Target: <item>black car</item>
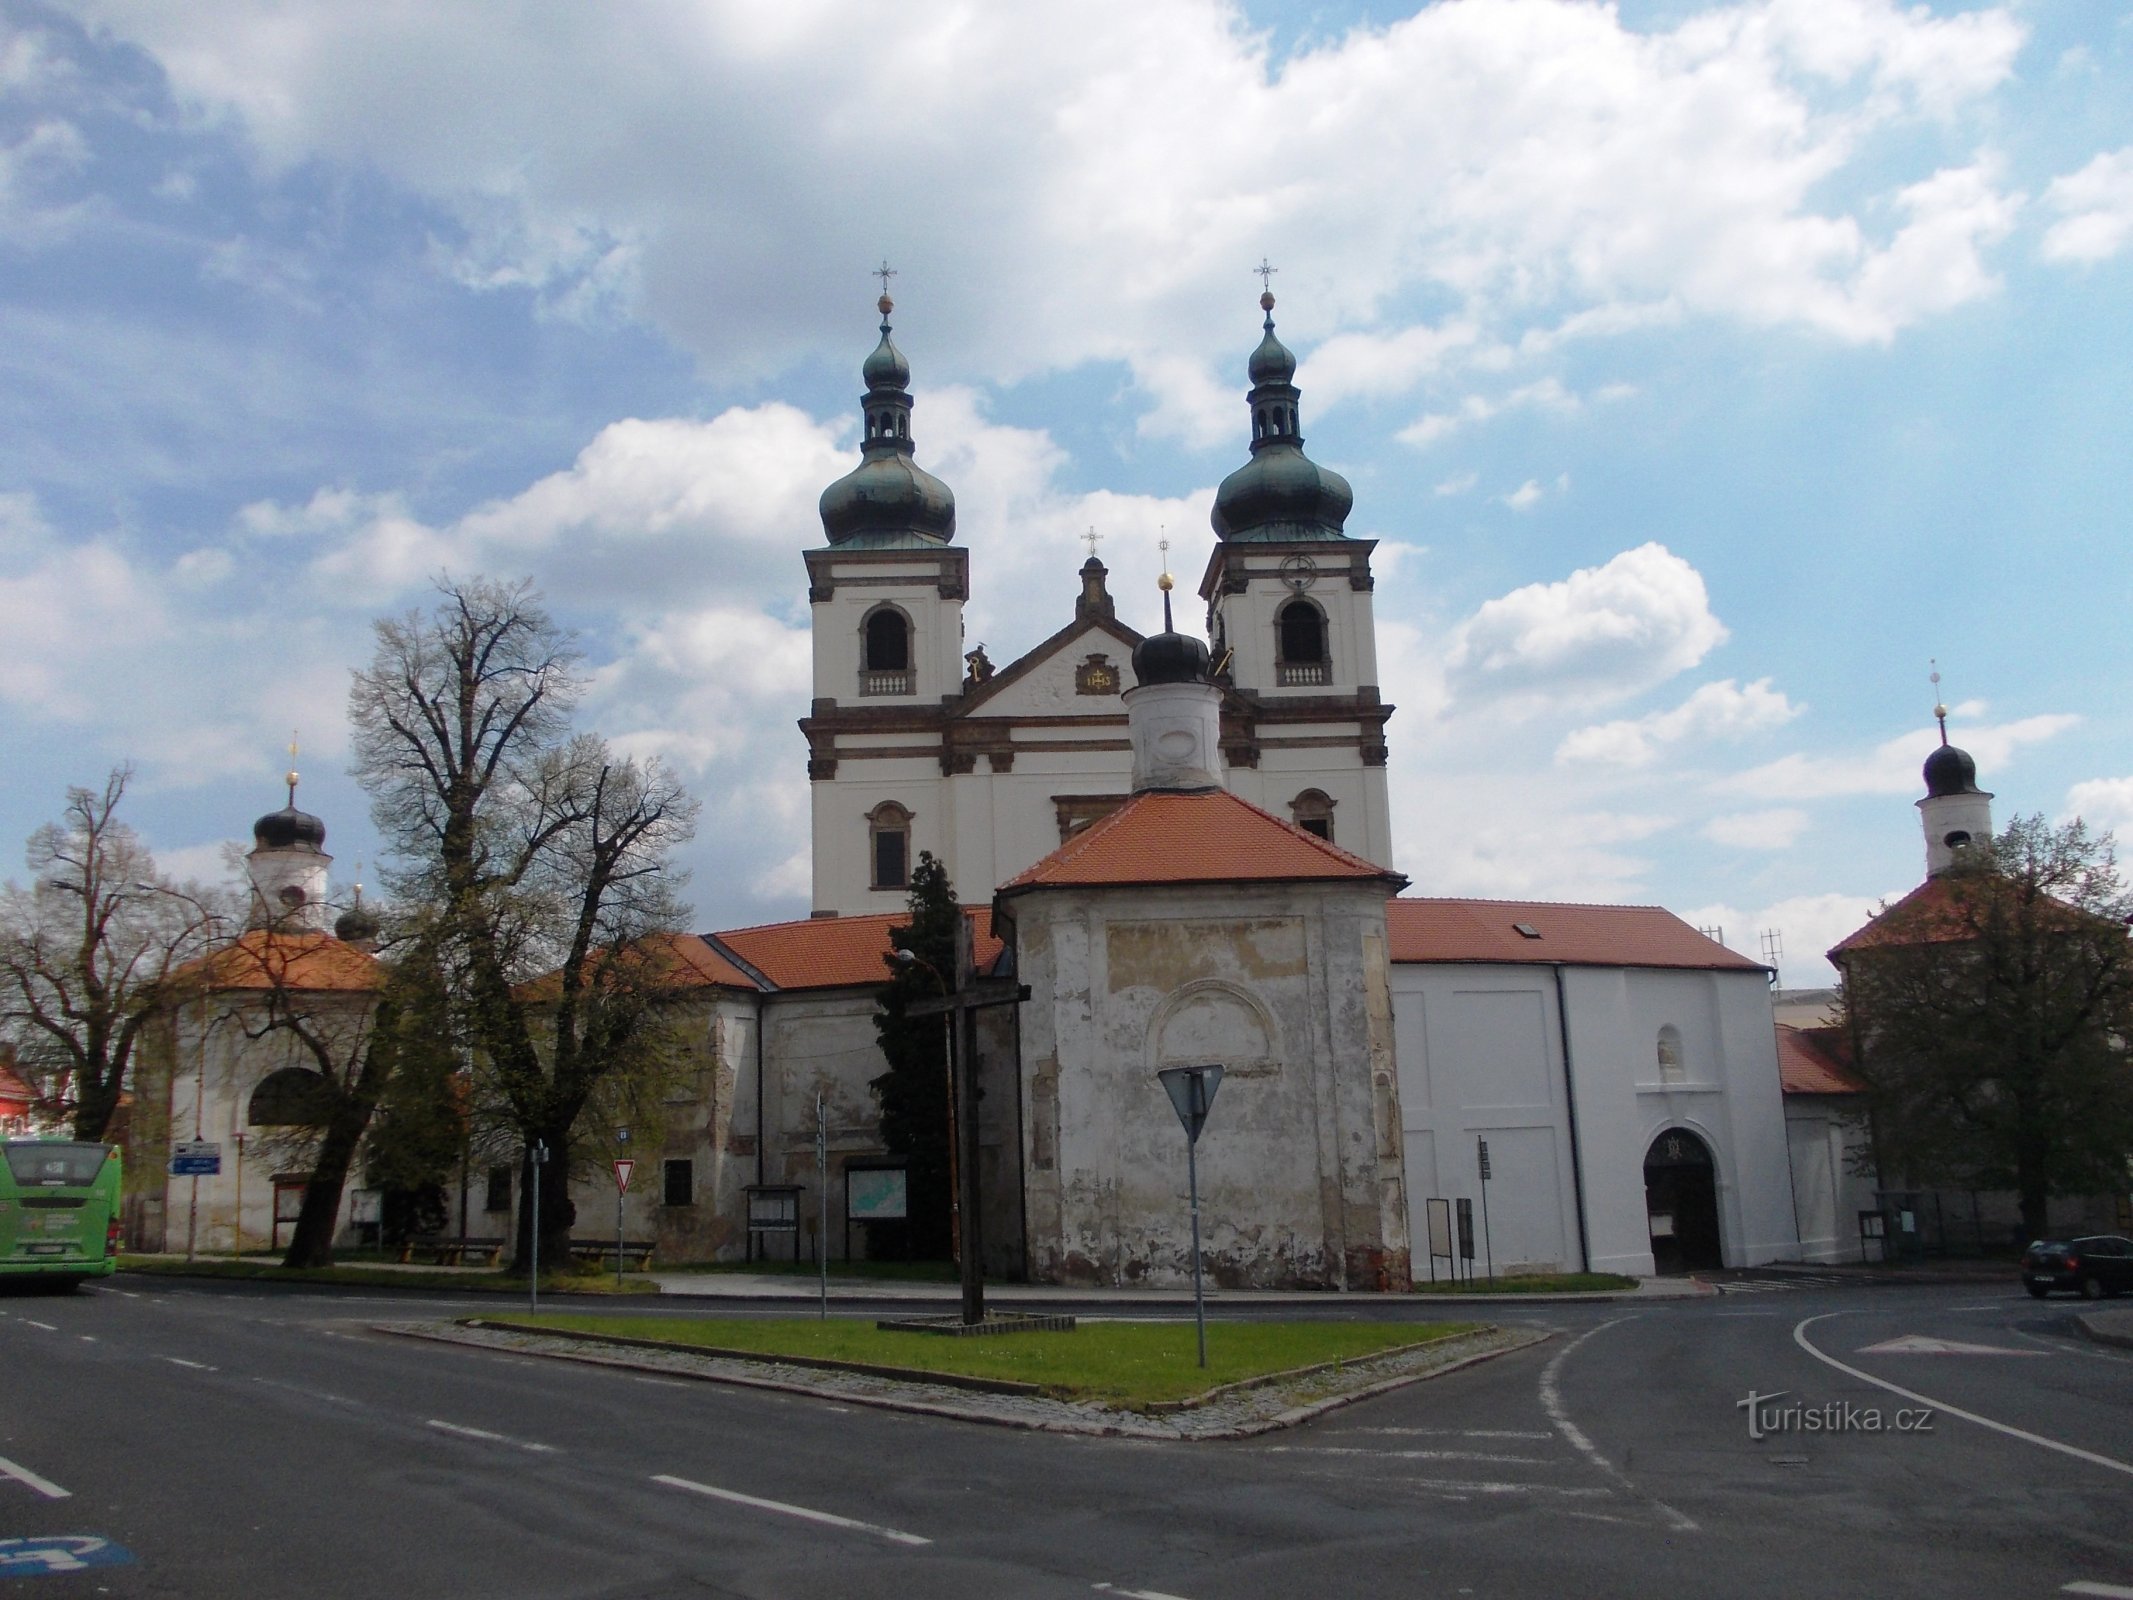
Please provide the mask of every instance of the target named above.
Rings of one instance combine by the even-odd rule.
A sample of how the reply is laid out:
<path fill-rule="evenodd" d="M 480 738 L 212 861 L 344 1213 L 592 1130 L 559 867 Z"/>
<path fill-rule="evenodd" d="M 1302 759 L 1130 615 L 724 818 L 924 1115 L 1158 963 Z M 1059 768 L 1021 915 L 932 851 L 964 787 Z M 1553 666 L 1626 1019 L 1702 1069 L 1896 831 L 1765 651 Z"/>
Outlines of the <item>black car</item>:
<path fill-rule="evenodd" d="M 2120 1236 L 2090 1236 L 2064 1241 L 2034 1241 L 2025 1249 L 2022 1265 L 2024 1283 L 2032 1297 L 2042 1298 L 2054 1289 L 2078 1290 L 2084 1297 L 2094 1300 L 2133 1288 L 2133 1241 Z"/>

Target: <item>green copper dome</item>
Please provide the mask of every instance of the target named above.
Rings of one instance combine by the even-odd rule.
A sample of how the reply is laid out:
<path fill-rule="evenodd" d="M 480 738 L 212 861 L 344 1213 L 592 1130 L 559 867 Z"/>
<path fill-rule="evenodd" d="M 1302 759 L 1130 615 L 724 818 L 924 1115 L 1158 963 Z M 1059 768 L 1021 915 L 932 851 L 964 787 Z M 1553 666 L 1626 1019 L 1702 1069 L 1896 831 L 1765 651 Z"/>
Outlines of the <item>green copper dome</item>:
<path fill-rule="evenodd" d="M 862 366 L 867 392 L 862 401 L 864 432 L 861 464 L 822 492 L 818 510 L 830 545 L 861 544 L 895 546 L 948 542 L 955 536 L 954 494 L 945 484 L 916 465 L 910 431 L 909 365 L 893 342 L 888 316 L 893 304 L 885 294 L 878 303 L 883 317 L 880 341 Z"/>
<path fill-rule="evenodd" d="M 1219 487 L 1211 515 L 1213 530 L 1225 541 L 1286 542 L 1345 538 L 1344 523 L 1353 506 L 1353 491 L 1343 476 L 1312 461 L 1302 450 L 1299 391 L 1294 386 L 1295 357 L 1274 334 L 1272 294 L 1262 294 L 1261 305 L 1266 314 L 1263 339 L 1249 360 L 1248 371 L 1253 385 L 1248 398 L 1253 420 L 1252 459 L 1227 477 Z"/>

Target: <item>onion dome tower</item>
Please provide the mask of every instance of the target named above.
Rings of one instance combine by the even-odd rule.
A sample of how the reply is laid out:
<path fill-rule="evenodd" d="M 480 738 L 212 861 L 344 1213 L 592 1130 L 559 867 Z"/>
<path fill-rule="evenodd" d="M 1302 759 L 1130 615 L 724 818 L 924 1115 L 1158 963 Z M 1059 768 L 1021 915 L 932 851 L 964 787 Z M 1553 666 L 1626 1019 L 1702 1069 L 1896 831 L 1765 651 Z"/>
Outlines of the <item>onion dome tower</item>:
<path fill-rule="evenodd" d="M 867 388 L 861 403 L 864 429 L 861 465 L 823 491 L 818 507 L 828 544 L 834 547 L 947 543 L 955 536 L 955 502 L 951 489 L 915 464 L 911 427 L 910 365 L 894 343 L 889 318 L 894 303 L 885 291 L 877 301 L 882 318 L 879 344 L 863 363 L 862 372 Z"/>
<path fill-rule="evenodd" d="M 1991 794 L 1977 787 L 1975 761 L 1968 752 L 1949 743 L 1947 728 L 1948 707 L 1943 701 L 1933 707 L 1942 742 L 1925 760 L 1922 771 L 1927 793 L 1917 803 L 1924 829 L 1928 877 L 1939 876 L 1960 865 L 1972 844 L 1988 843 L 1992 837 Z M 1930 679 L 1937 687 L 1940 679 L 1936 664 Z"/>
<path fill-rule="evenodd" d="M 1304 454 L 1300 418 L 1300 393 L 1293 381 L 1297 360 L 1275 335 L 1272 292 L 1263 292 L 1259 302 L 1265 314 L 1263 338 L 1247 364 L 1252 386 L 1247 396 L 1252 418 L 1251 460 L 1225 478 L 1218 490 L 1210 518 L 1215 534 L 1224 541 L 1294 542 L 1339 540 L 1353 504 L 1353 491 L 1344 476 L 1319 466 Z"/>
<path fill-rule="evenodd" d="M 1144 638 L 1133 650 L 1132 661 L 1136 685 L 1122 696 L 1127 709 L 1133 760 L 1132 791 L 1137 794 L 1153 790 L 1202 792 L 1224 788 L 1220 751 L 1222 690 L 1210 679 L 1210 650 L 1200 640 L 1175 632 L 1171 607 L 1172 577 L 1166 570 L 1159 580 L 1164 606 L 1164 631 Z"/>
<path fill-rule="evenodd" d="M 335 937 L 344 942 L 369 950 L 375 947 L 381 928 L 380 920 L 373 910 L 363 902 L 363 886 L 358 880 L 353 887 L 353 902 L 335 921 L 333 930 Z"/>
<path fill-rule="evenodd" d="M 254 847 L 246 858 L 251 887 L 251 921 L 254 926 L 313 932 L 327 932 L 328 872 L 332 859 L 323 849 L 327 830 L 321 819 L 296 807 L 296 792 L 300 775 L 292 766 L 285 776 L 288 793 L 286 806 L 259 818 L 253 826 Z M 289 748 L 293 761 L 298 749 L 293 739 Z"/>

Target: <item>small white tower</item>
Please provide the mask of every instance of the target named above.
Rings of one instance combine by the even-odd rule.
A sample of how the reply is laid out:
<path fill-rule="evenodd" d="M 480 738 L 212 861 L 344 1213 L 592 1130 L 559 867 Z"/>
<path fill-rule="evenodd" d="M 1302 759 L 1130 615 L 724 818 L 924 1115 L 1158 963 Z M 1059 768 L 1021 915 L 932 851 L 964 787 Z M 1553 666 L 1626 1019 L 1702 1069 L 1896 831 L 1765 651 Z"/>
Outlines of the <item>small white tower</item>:
<path fill-rule="evenodd" d="M 284 808 L 261 817 L 254 824 L 255 848 L 246 857 L 251 887 L 250 925 L 292 931 L 325 933 L 330 927 L 328 899 L 330 858 L 323 850 L 326 829 L 320 818 L 297 809 L 295 799 L 300 774 L 293 767 L 286 775 L 288 802 Z M 293 740 L 289 748 L 293 760 L 298 748 Z"/>
<path fill-rule="evenodd" d="M 1225 787 L 1220 754 L 1222 694 L 1209 677 L 1210 656 L 1204 643 L 1174 631 L 1171 612 L 1172 576 L 1166 571 L 1159 580 L 1164 606 L 1164 631 L 1143 640 L 1132 653 L 1136 686 L 1122 694 L 1128 713 L 1133 762 L 1132 791 L 1206 791 Z"/>
<path fill-rule="evenodd" d="M 1933 710 L 1940 727 L 1941 745 L 1930 754 L 1922 769 L 1927 792 L 1918 802 L 1925 838 L 1928 877 L 1938 876 L 1959 865 L 1971 845 L 1989 843 L 1992 837 L 1991 794 L 1977 788 L 1975 762 L 1967 752 L 1949 743 L 1946 722 L 1949 707 L 1939 702 Z M 1941 678 L 1936 667 L 1930 679 L 1937 686 Z"/>

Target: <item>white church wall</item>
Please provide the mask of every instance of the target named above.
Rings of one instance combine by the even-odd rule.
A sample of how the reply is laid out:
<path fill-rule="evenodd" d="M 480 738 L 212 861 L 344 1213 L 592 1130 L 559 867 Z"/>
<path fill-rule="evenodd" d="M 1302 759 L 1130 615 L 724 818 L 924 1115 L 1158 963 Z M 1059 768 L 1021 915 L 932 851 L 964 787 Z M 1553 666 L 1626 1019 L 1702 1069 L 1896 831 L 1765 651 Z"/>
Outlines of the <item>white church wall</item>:
<path fill-rule="evenodd" d="M 1855 1261 L 1865 1259 L 1858 1221 L 1859 1212 L 1874 1208 L 1874 1180 L 1852 1171 L 1854 1154 L 1865 1142 L 1864 1130 L 1848 1122 L 1842 1114 L 1851 1096 L 1787 1095 L 1784 1099 L 1792 1181 L 1800 1242 L 1800 1259 L 1816 1262 Z"/>
<path fill-rule="evenodd" d="M 1477 1271 L 1486 1250 L 1499 1272 L 1575 1270 L 1579 1262 L 1560 1048 L 1552 981 L 1546 969 L 1401 963 L 1393 967 L 1394 1008 L 1406 1153 L 1411 1237 L 1415 1242 L 1417 1275 L 1426 1276 L 1427 1200 L 1468 1198 L 1475 1212 Z M 1485 1239 L 1478 1165 L 1478 1142 L 1487 1139 L 1492 1157 Z"/>

